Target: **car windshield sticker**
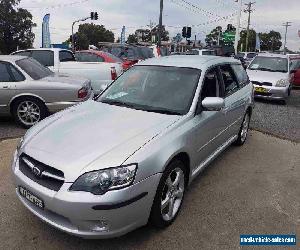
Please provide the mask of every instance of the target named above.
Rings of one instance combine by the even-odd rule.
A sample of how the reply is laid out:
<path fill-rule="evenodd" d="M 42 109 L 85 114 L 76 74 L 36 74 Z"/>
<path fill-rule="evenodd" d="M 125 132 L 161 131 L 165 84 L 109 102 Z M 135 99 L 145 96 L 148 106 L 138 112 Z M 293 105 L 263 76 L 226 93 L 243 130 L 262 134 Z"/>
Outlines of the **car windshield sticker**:
<path fill-rule="evenodd" d="M 255 69 L 259 68 L 259 64 L 252 64 L 251 68 L 254 69 Z"/>

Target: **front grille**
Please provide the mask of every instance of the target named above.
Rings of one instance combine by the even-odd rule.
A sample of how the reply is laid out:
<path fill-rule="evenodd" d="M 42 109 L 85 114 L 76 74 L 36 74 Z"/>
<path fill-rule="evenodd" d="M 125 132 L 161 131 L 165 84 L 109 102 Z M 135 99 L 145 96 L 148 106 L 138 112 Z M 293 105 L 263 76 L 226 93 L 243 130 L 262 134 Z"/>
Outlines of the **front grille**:
<path fill-rule="evenodd" d="M 264 82 L 252 81 L 253 84 L 261 86 L 272 86 L 272 83 L 268 82 Z"/>
<path fill-rule="evenodd" d="M 61 187 L 64 183 L 64 173 L 61 171 L 52 167 L 46 165 L 40 162 L 25 154 L 22 154 L 19 159 L 19 168 L 22 173 L 29 178 L 35 182 L 47 188 L 55 191 L 59 191 Z"/>

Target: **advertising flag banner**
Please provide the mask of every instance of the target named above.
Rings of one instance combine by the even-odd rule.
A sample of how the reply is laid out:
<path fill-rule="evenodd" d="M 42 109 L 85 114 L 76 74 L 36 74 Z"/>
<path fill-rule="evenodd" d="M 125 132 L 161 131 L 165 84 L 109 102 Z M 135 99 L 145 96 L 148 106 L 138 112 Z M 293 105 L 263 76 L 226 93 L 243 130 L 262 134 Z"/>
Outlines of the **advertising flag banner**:
<path fill-rule="evenodd" d="M 46 14 L 43 19 L 42 28 L 42 48 L 49 48 L 51 47 L 50 32 L 49 28 L 50 14 Z"/>

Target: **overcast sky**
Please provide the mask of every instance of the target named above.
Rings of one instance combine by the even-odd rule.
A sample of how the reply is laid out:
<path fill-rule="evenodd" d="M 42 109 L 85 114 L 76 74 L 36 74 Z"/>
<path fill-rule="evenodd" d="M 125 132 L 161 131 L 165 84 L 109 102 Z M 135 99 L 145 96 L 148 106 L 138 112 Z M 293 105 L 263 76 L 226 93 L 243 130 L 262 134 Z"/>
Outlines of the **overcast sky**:
<path fill-rule="evenodd" d="M 37 26 L 34 30 L 36 37 L 34 44 L 36 48 L 41 46 L 41 33 L 42 19 L 45 14 L 50 13 L 50 30 L 52 43 L 60 43 L 66 40 L 69 36 L 71 32 L 71 26 L 73 21 L 88 16 L 91 11 L 97 11 L 99 14 L 99 21 L 92 21 L 96 24 L 102 24 L 107 28 L 114 32 L 116 38 L 120 36 L 122 26 L 126 25 L 126 36 L 133 32 L 138 28 L 147 28 L 151 19 L 154 23 L 158 23 L 159 9 L 159 0 L 21 0 L 20 6 L 26 8 L 33 14 L 33 18 Z M 193 35 L 197 35 L 197 39 L 204 41 L 205 37 L 212 29 L 218 25 L 225 27 L 229 23 L 236 24 L 236 15 L 238 8 L 238 4 L 233 0 L 164 0 L 164 9 L 163 24 L 166 25 L 171 37 L 181 32 L 182 26 L 193 25 L 192 31 Z M 272 30 L 279 31 L 283 38 L 285 29 L 282 24 L 287 21 L 292 21 L 292 26 L 288 29 L 287 48 L 294 50 L 300 50 L 300 39 L 298 35 L 298 30 L 300 30 L 300 0 L 256 0 L 254 7 L 254 11 L 251 17 L 251 27 L 260 32 L 266 32 Z M 242 22 L 241 26 L 245 28 L 247 24 L 247 14 L 242 12 Z M 184 2 L 190 3 L 199 8 L 192 7 Z M 243 4 L 249 1 L 243 0 Z M 78 26 L 74 29 L 77 30 Z"/>

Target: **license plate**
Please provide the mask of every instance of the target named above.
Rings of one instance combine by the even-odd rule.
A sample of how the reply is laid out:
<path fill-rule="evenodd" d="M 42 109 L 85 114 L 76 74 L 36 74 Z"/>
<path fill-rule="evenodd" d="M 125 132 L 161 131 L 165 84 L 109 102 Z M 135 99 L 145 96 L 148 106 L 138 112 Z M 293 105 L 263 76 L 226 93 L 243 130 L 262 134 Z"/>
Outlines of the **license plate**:
<path fill-rule="evenodd" d="M 19 192 L 21 196 L 22 196 L 29 201 L 38 207 L 42 209 L 44 209 L 44 202 L 39 198 L 26 189 L 20 186 L 19 187 Z"/>
<path fill-rule="evenodd" d="M 262 87 L 255 87 L 255 92 L 265 93 L 269 91 L 268 90 Z"/>

